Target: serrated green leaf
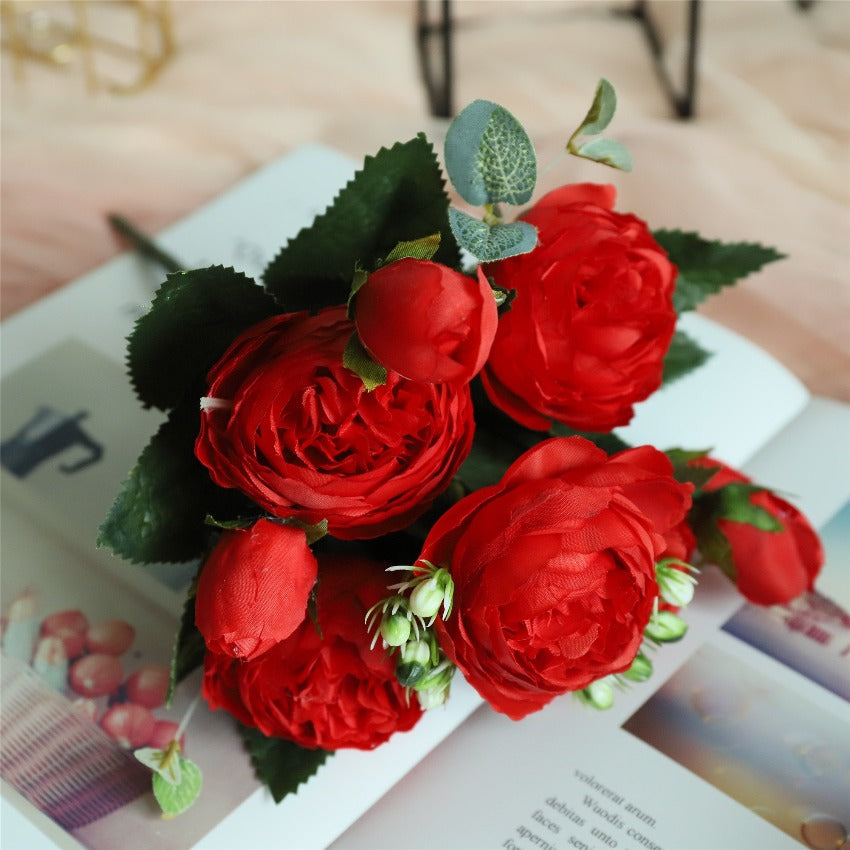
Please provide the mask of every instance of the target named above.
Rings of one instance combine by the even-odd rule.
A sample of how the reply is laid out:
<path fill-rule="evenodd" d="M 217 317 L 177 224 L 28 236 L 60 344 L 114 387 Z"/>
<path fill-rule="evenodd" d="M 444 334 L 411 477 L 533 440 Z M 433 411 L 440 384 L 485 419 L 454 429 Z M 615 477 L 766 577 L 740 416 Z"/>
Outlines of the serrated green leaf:
<path fill-rule="evenodd" d="M 206 469 L 194 457 L 194 444 L 199 428 L 199 409 L 195 401 L 173 410 L 142 452 L 127 478 L 100 528 L 97 544 L 109 548 L 116 554 L 133 563 L 184 562 L 202 555 L 208 532 L 204 520 L 208 513 L 237 516 L 250 511 L 250 504 L 236 491 L 215 487 Z"/>
<path fill-rule="evenodd" d="M 617 101 L 615 89 L 607 79 L 601 78 L 597 86 L 592 104 L 584 119 L 573 135 L 573 139 L 582 134 L 595 135 L 600 133 L 607 128 L 614 116 L 616 109 Z"/>
<path fill-rule="evenodd" d="M 300 785 L 315 774 L 331 753 L 322 749 L 308 750 L 284 739 L 267 737 L 255 729 L 241 726 L 241 735 L 248 751 L 258 779 L 268 787 L 276 803 L 281 802 L 289 793 L 295 793 Z"/>
<path fill-rule="evenodd" d="M 206 647 L 204 639 L 195 624 L 195 604 L 197 581 L 197 575 L 184 602 L 180 623 L 173 646 L 170 667 L 169 683 L 166 695 L 166 706 L 170 707 L 176 686 L 194 670 L 203 664 Z"/>
<path fill-rule="evenodd" d="M 202 785 L 202 774 L 200 769 L 194 762 L 181 756 L 177 756 L 180 766 L 180 783 L 171 785 L 159 772 L 153 774 L 153 791 L 156 799 L 166 817 L 174 817 L 189 808 L 196 800 L 200 794 Z"/>
<path fill-rule="evenodd" d="M 364 166 L 340 192 L 330 207 L 316 218 L 311 226 L 303 229 L 279 252 L 266 269 L 263 278 L 265 286 L 285 311 L 312 310 L 346 302 L 355 266 L 370 270 L 400 242 L 420 238 L 422 234 L 441 233 L 440 248 L 432 259 L 450 267 L 457 267 L 460 261 L 456 244 L 448 226 L 446 211 L 449 202 L 441 169 L 431 144 L 421 134 L 413 140 L 382 149 L 377 155 L 365 159 Z"/>
<path fill-rule="evenodd" d="M 205 537 L 203 522 L 212 485 L 206 470 L 194 457 L 193 447 L 198 428 L 197 406 L 192 416 L 185 406 L 172 412 L 140 455 L 100 528 L 97 545 L 111 548 L 113 552 L 134 563 L 176 562 L 187 561 L 202 554 Z"/>
<path fill-rule="evenodd" d="M 358 375 L 361 379 L 366 390 L 370 392 L 378 386 L 386 385 L 387 377 L 387 371 L 384 367 L 372 360 L 368 353 L 363 346 L 356 332 L 351 336 L 343 354 L 343 366 Z"/>
<path fill-rule="evenodd" d="M 673 302 L 677 313 L 692 310 L 711 295 L 759 270 L 768 263 L 781 259 L 785 256 L 775 249 L 755 243 L 742 242 L 728 243 L 703 238 L 697 233 L 678 230 L 659 230 L 653 232 L 653 236 L 679 270 Z"/>
<path fill-rule="evenodd" d="M 481 262 L 491 262 L 532 251 L 537 243 L 537 229 L 526 222 L 519 221 L 506 224 L 490 225 L 483 221 L 455 208 L 449 208 L 449 222 L 457 242 Z"/>
<path fill-rule="evenodd" d="M 469 203 L 478 206 L 503 202 L 514 205 L 524 204 L 531 198 L 537 181 L 537 163 L 533 145 L 525 130 L 513 115 L 501 106 L 485 100 L 476 100 L 455 117 L 448 130 L 445 142 L 445 161 L 450 180 L 461 197 Z"/>
<path fill-rule="evenodd" d="M 620 142 L 609 139 L 600 138 L 588 141 L 579 146 L 574 153 L 580 157 L 627 172 L 631 171 L 633 167 L 633 159 L 627 148 Z"/>
<path fill-rule="evenodd" d="M 695 341 L 682 331 L 676 331 L 664 359 L 662 382 L 668 384 L 684 376 L 702 365 L 710 358 L 711 354 L 704 349 Z"/>
<path fill-rule="evenodd" d="M 213 267 L 170 274 L 160 287 L 147 314 L 138 319 L 128 339 L 127 362 L 131 381 L 140 400 L 147 407 L 153 406 L 167 411 L 191 397 L 196 399 L 205 394 L 205 375 L 240 332 L 280 311 L 275 301 L 247 276 L 231 268 Z"/>

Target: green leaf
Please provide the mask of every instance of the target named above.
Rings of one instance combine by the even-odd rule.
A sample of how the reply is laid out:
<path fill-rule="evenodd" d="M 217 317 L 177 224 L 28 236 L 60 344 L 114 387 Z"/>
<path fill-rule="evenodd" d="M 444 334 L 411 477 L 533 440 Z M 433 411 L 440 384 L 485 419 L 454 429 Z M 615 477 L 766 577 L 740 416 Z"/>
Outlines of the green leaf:
<path fill-rule="evenodd" d="M 537 167 L 536 156 L 530 138 L 515 117 L 503 107 L 485 100 L 476 100 L 455 117 L 448 129 L 445 144 L 446 168 L 451 181 L 461 197 L 469 203 L 478 206 L 503 202 L 515 205 L 524 204 L 531 198 L 537 179 Z"/>
<path fill-rule="evenodd" d="M 615 90 L 611 84 L 603 78 L 598 83 L 593 102 L 585 118 L 569 139 L 566 148 L 570 154 L 629 172 L 633 166 L 633 161 L 630 153 L 623 144 L 614 140 L 599 138 L 579 144 L 578 139 L 584 135 L 597 135 L 607 128 L 615 114 L 617 101 Z"/>
<path fill-rule="evenodd" d="M 331 753 L 320 749 L 311 750 L 303 748 L 285 739 L 266 737 L 256 729 L 241 727 L 242 738 L 249 753 L 258 779 L 268 787 L 276 803 L 281 802 L 286 795 L 297 792 L 298 786 L 315 774 Z"/>
<path fill-rule="evenodd" d="M 349 293 L 346 304 L 347 306 L 347 317 L 352 320 L 354 319 L 354 302 L 357 292 L 364 286 L 368 279 L 368 273 L 357 265 L 354 272 Z"/>
<path fill-rule="evenodd" d="M 702 238 L 698 233 L 675 230 L 657 230 L 652 234 L 679 270 L 673 302 L 677 313 L 692 310 L 710 296 L 725 287 L 733 285 L 746 276 L 758 271 L 766 264 L 781 259 L 786 256 L 772 248 L 748 242 L 727 243 Z"/>
<path fill-rule="evenodd" d="M 305 533 L 308 546 L 313 545 L 328 534 L 328 519 L 323 519 L 313 525 L 294 518 L 289 518 L 282 521 L 282 524 L 288 524 L 302 529 Z"/>
<path fill-rule="evenodd" d="M 282 249 L 265 270 L 263 280 L 266 288 L 286 311 L 311 310 L 346 302 L 355 266 L 371 270 L 400 242 L 439 232 L 441 236 L 440 247 L 433 259 L 451 267 L 458 267 L 459 255 L 447 221 L 448 198 L 441 169 L 432 146 L 422 134 L 412 140 L 383 149 L 376 155 L 365 159 L 364 166 L 340 192 L 330 207 L 316 218 L 311 226 L 303 229 Z"/>
<path fill-rule="evenodd" d="M 713 468 L 697 466 L 689 466 L 689 461 L 702 458 L 707 456 L 709 450 L 686 450 L 678 448 L 672 448 L 664 452 L 672 462 L 674 479 L 682 483 L 692 483 L 697 490 L 701 490 L 706 483 L 717 473 L 717 467 Z"/>
<path fill-rule="evenodd" d="M 195 402 L 175 409 L 143 450 L 100 528 L 97 543 L 134 563 L 181 562 L 201 556 L 208 533 L 204 523 L 207 513 L 216 512 L 225 515 L 238 515 L 246 502 L 238 492 L 215 487 L 206 469 L 194 457 L 194 442 L 198 432 L 200 412 Z"/>
<path fill-rule="evenodd" d="M 729 542 L 720 530 L 716 522 L 717 491 L 696 491 L 693 496 L 693 503 L 687 517 L 687 522 L 696 537 L 698 549 L 704 561 L 718 566 L 731 581 L 735 582 L 737 574 Z"/>
<path fill-rule="evenodd" d="M 231 268 L 213 267 L 171 274 L 160 287 L 147 314 L 138 319 L 128 339 L 127 361 L 132 383 L 139 398 L 146 407 L 155 406 L 167 411 L 190 397 L 198 398 L 205 394 L 205 375 L 240 332 L 280 311 L 277 305 L 253 280 Z"/>
<path fill-rule="evenodd" d="M 197 576 L 187 595 L 183 608 L 179 628 L 175 637 L 170 666 L 169 684 L 166 695 L 166 706 L 170 707 L 176 687 L 180 682 L 194 670 L 203 664 L 206 647 L 204 639 L 195 624 L 195 604 L 197 581 Z"/>
<path fill-rule="evenodd" d="M 172 784 L 168 781 L 158 772 L 153 773 L 153 791 L 156 799 L 166 817 L 173 817 L 181 813 L 190 807 L 200 795 L 202 784 L 202 774 L 198 766 L 190 760 L 178 755 L 180 775 L 180 780 L 178 784 Z"/>
<path fill-rule="evenodd" d="M 449 220 L 452 232 L 460 245 L 467 250 L 481 262 L 490 262 L 530 252 L 537 246 L 537 232 L 535 227 L 525 222 L 518 221 L 507 224 L 490 225 L 483 221 L 455 208 L 449 208 Z"/>
<path fill-rule="evenodd" d="M 667 384 L 679 379 L 702 365 L 710 358 L 711 354 L 705 350 L 695 341 L 682 331 L 676 331 L 674 335 L 664 360 L 662 382 Z"/>
<path fill-rule="evenodd" d="M 620 142 L 609 139 L 600 138 L 588 141 L 579 146 L 574 153 L 580 157 L 627 172 L 631 171 L 633 167 L 633 159 L 627 148 Z"/>
<path fill-rule="evenodd" d="M 205 525 L 223 530 L 234 530 L 250 528 L 263 514 L 259 514 L 249 517 L 240 517 L 235 519 L 225 520 L 220 520 L 208 513 L 204 520 Z"/>
<path fill-rule="evenodd" d="M 355 331 L 350 338 L 343 354 L 343 366 L 358 375 L 361 379 L 366 390 L 370 392 L 378 386 L 386 385 L 387 377 L 387 371 L 384 367 L 372 360 Z"/>
<path fill-rule="evenodd" d="M 471 491 L 495 484 L 500 480 L 511 463 L 520 453 L 514 443 L 491 430 L 483 428 L 477 428 L 473 444 L 467 457 L 457 473 L 457 478 L 466 490 Z"/>
<path fill-rule="evenodd" d="M 598 83 L 593 102 L 588 112 L 582 122 L 573 135 L 573 139 L 581 134 L 590 135 L 597 135 L 607 128 L 614 116 L 616 109 L 617 101 L 615 89 L 607 79 L 603 78 Z"/>
<path fill-rule="evenodd" d="M 414 240 L 399 242 L 383 261 L 382 265 L 388 265 L 401 259 L 410 258 L 424 260 L 431 260 L 439 248 L 442 235 L 438 232 L 428 236 Z"/>
<path fill-rule="evenodd" d="M 769 532 L 781 532 L 784 527 L 781 522 L 764 508 L 751 502 L 750 497 L 756 493 L 764 492 L 766 488 L 746 483 L 730 483 L 714 491 L 717 497 L 716 518 L 729 520 L 749 525 L 759 530 Z"/>

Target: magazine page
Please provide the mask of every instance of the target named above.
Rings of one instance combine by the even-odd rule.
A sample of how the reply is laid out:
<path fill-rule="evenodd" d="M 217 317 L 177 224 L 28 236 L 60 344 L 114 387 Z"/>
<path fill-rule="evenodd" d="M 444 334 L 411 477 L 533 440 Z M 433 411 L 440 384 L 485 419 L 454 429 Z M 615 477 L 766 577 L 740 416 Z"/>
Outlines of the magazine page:
<path fill-rule="evenodd" d="M 149 773 L 132 759 L 125 746 L 138 730 L 133 721 L 173 730 L 198 689 L 197 677 L 182 684 L 173 708 L 166 712 L 158 698 L 185 589 L 196 567 L 133 566 L 93 547 L 98 527 L 121 481 L 159 422 L 158 413 L 140 409 L 123 372 L 125 337 L 150 300 L 163 274 L 148 262 L 127 254 L 5 322 L 2 328 L 2 591 L 4 625 L 3 694 L 3 836 L 14 846 L 37 846 L 40 841 L 91 848 L 134 847 L 232 847 L 237 839 L 252 846 L 324 847 L 343 831 L 481 703 L 477 695 L 458 680 L 448 707 L 431 713 L 415 729 L 374 752 L 337 753 L 300 791 L 277 806 L 255 780 L 229 717 L 198 707 L 185 731 L 186 749 L 204 771 L 204 791 L 198 804 L 172 823 L 160 820 L 149 797 Z M 744 340 L 692 315 L 687 330 L 714 355 L 695 380 L 683 379 L 646 402 L 624 437 L 666 445 L 669 421 L 676 421 L 676 442 L 686 435 L 734 464 L 796 415 L 806 401 L 805 389 L 781 367 Z M 325 148 L 307 147 L 256 173 L 223 197 L 161 235 L 160 244 L 191 267 L 219 261 L 255 275 L 283 243 L 328 203 L 354 170 L 351 161 Z M 95 627 L 104 634 L 95 663 L 65 668 L 61 659 L 40 658 L 35 676 L 33 650 L 38 637 L 63 633 L 71 621 Z M 113 773 L 98 786 L 64 768 L 68 753 L 98 776 L 107 762 Z M 120 695 L 150 690 L 148 714 L 130 713 Z M 746 416 L 747 443 L 738 444 L 728 423 Z M 702 390 L 708 374 L 722 393 L 709 395 Z M 30 709 L 45 705 L 45 717 Z M 769 392 L 771 403 L 755 402 Z M 42 830 L 46 812 L 52 826 Z"/>
<path fill-rule="evenodd" d="M 630 850 L 718 850 L 846 847 L 850 828 L 850 541 L 850 406 L 815 398 L 810 406 L 746 464 L 749 473 L 791 495 L 820 529 L 826 552 L 826 565 L 813 592 L 785 606 L 763 607 L 744 604 L 719 572 L 703 571 L 695 602 L 688 609 L 689 631 L 680 643 L 665 645 L 653 657 L 656 672 L 648 683 L 631 686 L 607 712 L 595 712 L 566 696 L 517 724 L 484 706 L 332 846 L 336 850 L 364 848 L 504 848 L 508 850 L 551 850 L 623 848 Z"/>
<path fill-rule="evenodd" d="M 648 443 L 664 449 L 675 447 L 709 449 L 714 456 L 734 466 L 741 466 L 787 424 L 790 419 L 805 408 L 810 396 L 803 384 L 783 369 L 764 351 L 741 336 L 695 313 L 686 313 L 679 318 L 678 327 L 698 341 L 712 355 L 693 376 L 694 380 L 685 379 L 668 384 L 644 402 L 636 406 L 636 415 L 627 427 L 617 429 L 616 433 L 633 446 Z"/>

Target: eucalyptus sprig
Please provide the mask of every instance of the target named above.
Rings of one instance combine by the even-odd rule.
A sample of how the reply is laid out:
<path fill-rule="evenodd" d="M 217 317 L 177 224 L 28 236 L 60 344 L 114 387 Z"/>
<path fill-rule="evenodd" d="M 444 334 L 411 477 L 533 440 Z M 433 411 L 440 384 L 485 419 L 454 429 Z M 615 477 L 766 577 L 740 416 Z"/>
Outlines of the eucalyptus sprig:
<path fill-rule="evenodd" d="M 502 223 L 501 204 L 522 205 L 531 199 L 537 180 L 537 159 L 531 140 L 517 119 L 506 108 L 485 100 L 476 100 L 468 106 L 451 122 L 445 141 L 445 160 L 447 173 L 459 196 L 471 205 L 484 207 L 482 217 L 478 218 L 451 206 L 448 211 L 449 224 L 456 241 L 482 263 L 530 252 L 537 244 L 537 232 L 533 226 L 524 222 Z"/>
<path fill-rule="evenodd" d="M 631 155 L 626 147 L 616 140 L 604 138 L 598 135 L 607 128 L 613 118 L 617 103 L 615 90 L 609 81 L 603 78 L 598 83 L 593 102 L 583 121 L 568 140 L 566 148 L 570 154 L 609 166 L 626 172 L 631 171 L 633 164 Z M 588 141 L 580 141 L 583 136 L 599 136 Z"/>

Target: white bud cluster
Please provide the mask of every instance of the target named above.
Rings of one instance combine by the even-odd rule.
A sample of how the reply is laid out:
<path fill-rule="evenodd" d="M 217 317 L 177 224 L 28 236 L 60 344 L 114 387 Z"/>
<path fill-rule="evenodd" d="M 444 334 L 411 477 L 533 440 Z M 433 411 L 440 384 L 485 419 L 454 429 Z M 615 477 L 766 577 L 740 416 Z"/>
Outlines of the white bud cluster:
<path fill-rule="evenodd" d="M 374 647 L 380 635 L 385 649 L 397 652 L 396 676 L 401 684 L 415 691 L 420 704 L 425 710 L 444 704 L 449 694 L 450 684 L 455 668 L 441 651 L 432 627 L 441 610 L 443 620 L 450 616 L 453 600 L 454 584 L 448 569 L 423 561 L 419 567 L 404 566 L 390 567 L 389 571 L 403 570 L 409 573 L 406 580 L 388 587 L 394 593 L 371 608 L 366 616 L 367 630 L 375 630 L 371 646 Z"/>

